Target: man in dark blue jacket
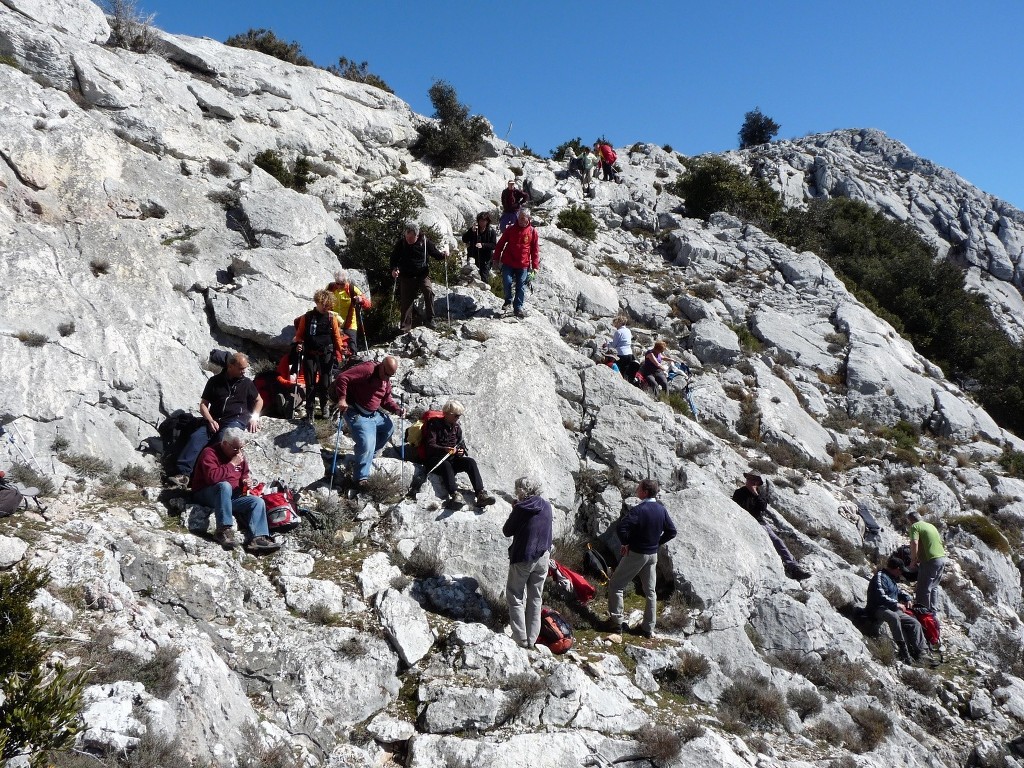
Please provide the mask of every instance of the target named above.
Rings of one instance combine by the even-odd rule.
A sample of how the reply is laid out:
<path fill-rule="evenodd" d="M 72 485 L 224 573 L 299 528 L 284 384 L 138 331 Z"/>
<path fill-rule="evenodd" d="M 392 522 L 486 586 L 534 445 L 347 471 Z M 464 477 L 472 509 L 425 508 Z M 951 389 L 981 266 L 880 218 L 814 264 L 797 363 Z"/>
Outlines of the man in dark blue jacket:
<path fill-rule="evenodd" d="M 506 588 L 506 601 L 509 609 L 512 638 L 520 647 L 529 648 L 535 644 L 540 632 L 543 587 L 548 571 L 549 553 L 552 543 L 552 509 L 550 503 L 540 496 L 541 484 L 536 477 L 520 477 L 515 483 L 516 503 L 503 527 L 503 534 L 513 539 L 509 549 L 510 564 Z"/>
<path fill-rule="evenodd" d="M 623 620 L 623 590 L 639 573 L 646 604 L 643 620 L 638 630 L 639 634 L 645 637 L 652 637 L 656 621 L 656 570 L 659 547 L 676 536 L 677 531 L 664 506 L 655 499 L 659 489 L 658 481 L 648 478 L 641 481 L 636 490 L 636 496 L 642 501 L 633 508 L 617 523 L 616 532 L 622 545 L 620 552 L 621 558 L 608 584 L 609 629 L 616 631 L 625 631 L 627 627 Z"/>
<path fill-rule="evenodd" d="M 878 569 L 871 579 L 868 586 L 866 611 L 874 620 L 886 622 L 898 649 L 900 660 L 907 664 L 912 664 L 927 648 L 920 623 L 917 618 L 904 612 L 900 607 L 901 603 L 910 604 L 912 598 L 900 592 L 897 582 L 901 576 L 905 563 L 899 558 L 891 557 L 884 568 Z"/>

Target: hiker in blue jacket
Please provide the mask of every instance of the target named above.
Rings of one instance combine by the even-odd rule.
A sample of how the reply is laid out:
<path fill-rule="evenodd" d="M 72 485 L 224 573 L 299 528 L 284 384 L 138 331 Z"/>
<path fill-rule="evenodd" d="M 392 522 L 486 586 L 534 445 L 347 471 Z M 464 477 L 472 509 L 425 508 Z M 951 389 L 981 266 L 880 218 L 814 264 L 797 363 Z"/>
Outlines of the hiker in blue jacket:
<path fill-rule="evenodd" d="M 907 664 L 913 664 L 926 649 L 925 641 L 921 625 L 917 618 L 904 612 L 901 608 L 901 604 L 909 605 L 912 601 L 909 595 L 901 593 L 897 584 L 905 564 L 900 558 L 890 557 L 885 567 L 877 570 L 868 584 L 866 613 L 876 621 L 883 621 L 888 625 L 894 641 L 897 646 L 900 659 Z"/>
<path fill-rule="evenodd" d="M 535 644 L 540 633 L 543 587 L 548 571 L 550 549 L 552 545 L 552 509 L 550 503 L 541 496 L 541 483 L 536 477 L 524 476 L 515 481 L 516 502 L 502 529 L 504 535 L 513 539 L 508 551 L 510 563 L 506 587 L 506 600 L 509 610 L 512 638 L 520 647 L 529 648 Z"/>
<path fill-rule="evenodd" d="M 665 507 L 655 499 L 659 491 L 659 485 L 656 480 L 649 478 L 640 481 L 635 493 L 641 502 L 628 511 L 616 525 L 616 532 L 621 543 L 621 558 L 608 584 L 608 609 L 609 615 L 608 630 L 613 631 L 626 631 L 628 627 L 623 620 L 623 593 L 626 586 L 639 574 L 646 603 L 643 619 L 638 631 L 641 636 L 652 638 L 656 622 L 656 570 L 659 547 L 676 536 L 677 531 Z"/>

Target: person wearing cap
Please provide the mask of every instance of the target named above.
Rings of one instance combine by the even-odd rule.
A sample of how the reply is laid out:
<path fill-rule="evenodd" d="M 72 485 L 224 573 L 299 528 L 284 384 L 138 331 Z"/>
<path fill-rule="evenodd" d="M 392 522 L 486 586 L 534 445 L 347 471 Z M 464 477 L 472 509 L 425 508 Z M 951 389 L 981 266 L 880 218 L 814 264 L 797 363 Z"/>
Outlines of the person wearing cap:
<path fill-rule="evenodd" d="M 526 289 L 529 280 L 539 267 L 539 238 L 536 229 L 532 226 L 529 212 L 522 208 L 518 214 L 515 225 L 504 231 L 498 240 L 492 258 L 493 263 L 501 263 L 501 268 L 504 302 L 502 312 L 506 314 L 511 307 L 516 317 L 521 318 L 526 316 L 524 308 Z"/>
<path fill-rule="evenodd" d="M 745 484 L 733 493 L 732 500 L 751 514 L 767 534 L 774 547 L 782 560 L 787 577 L 796 580 L 808 579 L 811 574 L 800 566 L 767 518 L 767 500 L 760 494 L 764 484 L 762 479 L 759 475 L 752 473 L 744 473 Z"/>
<path fill-rule="evenodd" d="M 482 212 L 477 215 L 475 223 L 463 234 L 462 241 L 467 245 L 467 259 L 475 263 L 479 271 L 480 277 L 485 283 L 489 283 L 490 279 L 491 262 L 498 235 L 492 225 L 490 213 Z"/>
<path fill-rule="evenodd" d="M 604 365 L 612 369 L 615 373 L 620 373 L 620 369 L 618 365 L 619 356 L 614 349 L 609 348 L 604 350 L 603 355 L 604 355 L 603 364 Z"/>
<path fill-rule="evenodd" d="M 907 516 L 911 524 L 909 528 L 910 546 L 910 567 L 919 569 L 915 592 L 915 600 L 917 604 L 933 612 L 936 608 L 936 594 L 946 561 L 946 555 L 939 532 L 934 525 L 923 520 L 919 512 L 911 511 Z"/>
<path fill-rule="evenodd" d="M 434 328 L 434 300 L 435 296 L 429 274 L 429 259 L 442 260 L 446 258 L 447 253 L 442 252 L 421 232 L 418 224 L 411 221 L 405 224 L 403 237 L 396 242 L 390 257 L 390 267 L 392 271 L 392 277 L 398 281 L 401 325 L 401 331 L 408 331 L 412 329 L 413 307 L 417 295 L 422 294 L 425 306 L 425 325 L 430 328 Z"/>
<path fill-rule="evenodd" d="M 518 215 L 523 203 L 527 200 L 527 196 L 525 192 L 517 187 L 514 179 L 508 181 L 506 189 L 502 191 L 500 199 L 502 208 L 502 213 L 499 222 L 499 233 L 504 233 L 505 230 L 516 222 Z"/>
<path fill-rule="evenodd" d="M 870 580 L 867 591 L 866 612 L 873 620 L 887 623 L 897 648 L 900 660 L 907 664 L 913 664 L 927 648 L 922 628 L 918 619 L 902 610 L 901 605 L 909 605 L 912 598 L 900 591 L 898 585 L 905 563 L 900 558 L 890 557 L 887 561 L 885 567 L 877 570 Z"/>

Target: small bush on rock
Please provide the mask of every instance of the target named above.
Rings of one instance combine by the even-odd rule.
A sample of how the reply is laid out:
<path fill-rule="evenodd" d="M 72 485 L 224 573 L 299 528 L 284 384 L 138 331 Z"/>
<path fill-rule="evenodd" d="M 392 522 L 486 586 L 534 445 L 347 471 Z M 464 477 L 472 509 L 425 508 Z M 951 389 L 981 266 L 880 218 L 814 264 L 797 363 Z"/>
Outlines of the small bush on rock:
<path fill-rule="evenodd" d="M 948 522 L 949 527 L 957 527 L 979 539 L 991 548 L 1004 554 L 1010 554 L 1010 546 L 1008 541 L 997 525 L 983 515 L 978 514 L 974 515 L 963 515 L 951 518 Z"/>
<path fill-rule="evenodd" d="M 636 737 L 640 754 L 657 765 L 667 764 L 674 760 L 679 754 L 682 748 L 683 740 L 676 730 L 662 725 L 657 724 L 651 727 L 642 729 L 636 733 Z"/>
<path fill-rule="evenodd" d="M 690 161 L 686 172 L 668 187 L 670 192 L 684 198 L 687 215 L 707 220 L 715 212 L 725 212 L 768 230 L 782 215 L 782 205 L 779 197 L 764 180 L 750 177 L 740 168 L 719 156 L 703 156 Z"/>
<path fill-rule="evenodd" d="M 823 700 L 814 688 L 795 688 L 788 691 L 787 696 L 787 703 L 799 716 L 803 720 L 810 716 L 822 712 Z"/>
<path fill-rule="evenodd" d="M 563 160 L 564 155 L 566 148 L 572 148 L 575 155 L 578 156 L 582 154 L 585 148 L 580 137 L 575 137 L 567 141 L 563 142 L 550 151 L 550 158 L 557 161 Z"/>
<path fill-rule="evenodd" d="M 287 43 L 276 36 L 273 31 L 265 28 L 254 29 L 250 28 L 245 33 L 228 37 L 224 44 L 233 47 L 257 51 L 289 63 L 301 66 L 313 66 L 313 62 L 303 54 L 300 43 L 296 42 Z"/>
<path fill-rule="evenodd" d="M 62 462 L 83 477 L 98 478 L 108 474 L 112 471 L 112 465 L 108 460 L 86 454 L 61 454 L 59 457 Z"/>
<path fill-rule="evenodd" d="M 455 88 L 444 80 L 434 81 L 428 92 L 438 124 L 429 123 L 418 128 L 419 137 L 410 149 L 416 157 L 425 159 L 440 168 L 463 169 L 483 158 L 484 139 L 493 133 L 486 119 L 478 115 L 470 117 L 468 106 L 459 103 Z"/>
<path fill-rule="evenodd" d="M 388 93 L 394 93 L 391 87 L 379 76 L 369 71 L 367 60 L 358 63 L 343 56 L 338 59 L 337 65 L 329 65 L 326 70 L 337 76 L 354 82 L 358 82 L 378 88 Z"/>
<path fill-rule="evenodd" d="M 16 334 L 16 338 L 24 345 L 30 347 L 42 347 L 48 342 L 48 338 L 45 334 L 29 331 L 21 331 Z"/>
<path fill-rule="evenodd" d="M 586 240 L 594 240 L 596 236 L 597 226 L 595 219 L 588 208 L 575 206 L 560 211 L 557 220 L 557 226 L 561 229 L 569 231 Z"/>
<path fill-rule="evenodd" d="M 774 730 L 785 722 L 787 710 L 784 698 L 775 686 L 764 676 L 753 674 L 741 674 L 723 692 L 720 699 L 722 714 L 733 723 L 738 722 L 757 730 Z"/>
<path fill-rule="evenodd" d="M 686 697 L 692 693 L 692 685 L 707 675 L 711 670 L 710 662 L 701 654 L 685 650 L 680 650 L 673 664 L 661 670 L 655 674 L 655 678 L 662 687 L 675 694 Z"/>
<path fill-rule="evenodd" d="M 135 0 L 107 0 L 103 7 L 109 18 L 111 33 L 108 43 L 112 46 L 140 53 L 146 53 L 152 49 L 157 40 L 153 26 L 154 14 L 145 15 L 141 13 Z"/>

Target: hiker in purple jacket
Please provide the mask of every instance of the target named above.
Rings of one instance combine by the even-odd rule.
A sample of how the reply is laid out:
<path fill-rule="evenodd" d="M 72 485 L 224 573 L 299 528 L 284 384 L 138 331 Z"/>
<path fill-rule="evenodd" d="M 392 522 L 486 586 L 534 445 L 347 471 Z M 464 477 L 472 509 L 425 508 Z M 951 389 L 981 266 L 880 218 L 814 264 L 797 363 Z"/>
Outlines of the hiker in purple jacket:
<path fill-rule="evenodd" d="M 623 593 L 626 586 L 639 574 L 646 604 L 642 622 L 637 631 L 642 636 L 652 638 L 656 621 L 656 568 L 660 546 L 674 538 L 677 531 L 664 506 L 655 499 L 660 486 L 655 479 L 647 478 L 639 483 L 635 492 L 641 502 L 628 511 L 617 524 L 616 532 L 621 544 L 621 558 L 608 584 L 608 629 L 615 632 L 628 630 L 623 618 Z"/>
<path fill-rule="evenodd" d="M 503 535 L 513 538 L 509 550 L 510 563 L 506 589 L 506 599 L 509 610 L 512 638 L 520 647 L 529 648 L 535 644 L 540 633 L 543 586 L 548 572 L 549 552 L 552 545 L 552 508 L 548 501 L 541 497 L 541 483 L 536 477 L 521 477 L 515 481 L 516 502 L 503 528 Z"/>

